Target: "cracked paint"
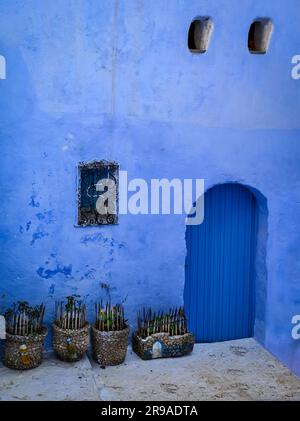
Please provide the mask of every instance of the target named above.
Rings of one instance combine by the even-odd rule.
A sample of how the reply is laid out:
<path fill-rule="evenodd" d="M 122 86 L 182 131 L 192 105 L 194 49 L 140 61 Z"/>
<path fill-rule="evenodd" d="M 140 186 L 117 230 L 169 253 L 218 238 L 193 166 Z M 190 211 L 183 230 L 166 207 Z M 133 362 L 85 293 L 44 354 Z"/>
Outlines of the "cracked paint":
<path fill-rule="evenodd" d="M 50 279 L 54 277 L 59 274 L 61 274 L 67 277 L 70 277 L 72 274 L 72 266 L 71 264 L 66 266 L 60 265 L 58 264 L 55 269 L 46 269 L 43 267 L 39 267 L 36 272 L 42 278 L 46 279 Z"/>
<path fill-rule="evenodd" d="M 41 212 L 36 214 L 37 219 L 40 221 L 44 222 L 46 224 L 50 224 L 54 222 L 55 220 L 55 218 L 52 210 L 48 211 Z"/>
<path fill-rule="evenodd" d="M 32 207 L 39 207 L 40 205 L 40 204 L 36 199 L 37 196 L 34 194 L 33 193 L 30 197 L 30 200 L 29 205 Z"/>
<path fill-rule="evenodd" d="M 36 232 L 32 235 L 32 239 L 30 243 L 30 245 L 34 245 L 36 241 L 37 241 L 43 238 L 48 236 L 49 234 L 49 233 L 42 231 L 38 231 Z"/>

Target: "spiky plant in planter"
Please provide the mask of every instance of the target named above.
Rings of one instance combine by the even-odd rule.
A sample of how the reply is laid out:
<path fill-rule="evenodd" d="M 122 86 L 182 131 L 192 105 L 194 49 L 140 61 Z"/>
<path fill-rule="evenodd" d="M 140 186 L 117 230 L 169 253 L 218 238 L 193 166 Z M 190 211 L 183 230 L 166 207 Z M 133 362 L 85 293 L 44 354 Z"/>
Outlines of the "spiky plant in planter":
<path fill-rule="evenodd" d="M 89 343 L 89 325 L 86 319 L 86 310 L 85 306 L 77 295 L 67 296 L 66 301 L 56 302 L 55 305 L 55 320 L 52 326 L 53 330 L 53 348 L 58 358 L 64 361 L 70 361 L 68 362 L 78 361 L 82 358 L 88 347 Z"/>
<path fill-rule="evenodd" d="M 171 309 L 166 313 L 158 311 L 157 313 L 150 308 L 146 311 L 145 307 L 142 313 L 138 312 L 137 318 L 137 322 L 138 328 L 137 332 L 140 337 L 145 338 L 155 333 L 168 333 L 172 336 L 177 335 L 183 335 L 187 333 L 187 319 L 183 308 L 179 306 L 179 309 L 175 308 Z"/>
<path fill-rule="evenodd" d="M 8 367 L 21 370 L 34 368 L 41 364 L 43 356 L 43 346 L 45 338 L 47 334 L 47 330 L 43 323 L 45 308 L 43 304 L 35 306 L 30 306 L 28 302 L 24 301 L 19 301 L 6 311 L 4 315 L 6 320 L 6 338 L 4 342 L 4 364 Z"/>
<path fill-rule="evenodd" d="M 124 308 L 122 304 L 112 305 L 108 302 L 104 307 L 101 302 L 96 304 L 95 305 L 95 315 L 96 317 L 95 324 L 92 328 L 92 339 L 93 353 L 95 360 L 102 366 L 121 364 L 125 360 L 128 342 L 129 328 L 124 316 Z"/>
<path fill-rule="evenodd" d="M 137 330 L 133 335 L 132 340 L 133 350 L 143 359 L 148 359 L 166 357 L 178 357 L 192 352 L 194 343 L 194 338 L 192 334 L 188 332 L 186 315 L 183 307 L 169 309 L 168 313 L 161 311 L 155 312 L 150 307 L 147 311 L 144 307 L 143 312 L 138 312 L 137 319 Z"/>

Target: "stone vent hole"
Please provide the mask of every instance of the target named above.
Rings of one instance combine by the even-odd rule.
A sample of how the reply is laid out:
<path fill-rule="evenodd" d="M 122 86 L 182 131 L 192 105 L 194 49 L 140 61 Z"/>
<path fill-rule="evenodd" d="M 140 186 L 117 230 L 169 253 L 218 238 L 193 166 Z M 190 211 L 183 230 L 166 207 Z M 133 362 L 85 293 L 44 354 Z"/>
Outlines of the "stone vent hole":
<path fill-rule="evenodd" d="M 265 54 L 268 50 L 273 30 L 273 24 L 271 20 L 267 18 L 261 18 L 255 20 L 251 25 L 249 30 L 248 39 L 248 49 L 251 54 Z"/>
<path fill-rule="evenodd" d="M 191 52 L 196 53 L 205 53 L 208 49 L 212 33 L 213 27 L 213 21 L 208 17 L 197 18 L 193 20 L 190 26 L 188 36 L 188 47 Z"/>

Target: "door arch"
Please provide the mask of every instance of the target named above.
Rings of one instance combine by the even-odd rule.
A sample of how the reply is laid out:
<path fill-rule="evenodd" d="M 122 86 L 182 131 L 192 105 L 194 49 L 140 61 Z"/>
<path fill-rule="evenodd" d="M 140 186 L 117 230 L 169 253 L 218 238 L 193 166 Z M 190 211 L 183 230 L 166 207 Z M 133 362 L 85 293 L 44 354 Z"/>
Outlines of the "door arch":
<path fill-rule="evenodd" d="M 186 261 L 186 278 L 184 296 L 184 301 L 190 329 L 195 335 L 197 342 L 213 342 L 229 340 L 253 336 L 255 312 L 255 259 L 257 239 L 258 209 L 256 198 L 249 189 L 241 185 L 233 183 L 228 183 L 215 186 L 206 192 L 204 198 L 204 220 L 202 224 L 187 226 L 186 233 L 187 254 Z"/>

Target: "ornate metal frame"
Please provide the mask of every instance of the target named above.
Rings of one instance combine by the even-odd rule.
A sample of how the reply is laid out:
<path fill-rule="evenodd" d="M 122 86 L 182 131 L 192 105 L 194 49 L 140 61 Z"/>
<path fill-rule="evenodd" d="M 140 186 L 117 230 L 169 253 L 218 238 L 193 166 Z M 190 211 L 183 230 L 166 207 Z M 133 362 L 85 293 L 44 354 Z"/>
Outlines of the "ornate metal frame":
<path fill-rule="evenodd" d="M 88 162 L 79 162 L 78 166 L 77 183 L 77 225 L 82 227 L 87 226 L 113 225 L 118 223 L 118 213 L 119 191 L 119 165 L 116 161 L 98 160 L 100 161 L 95 160 Z M 103 169 L 107 171 L 109 178 L 115 179 L 116 187 L 116 214 L 101 215 L 94 209 L 84 208 L 82 205 L 82 170 L 100 170 Z"/>

